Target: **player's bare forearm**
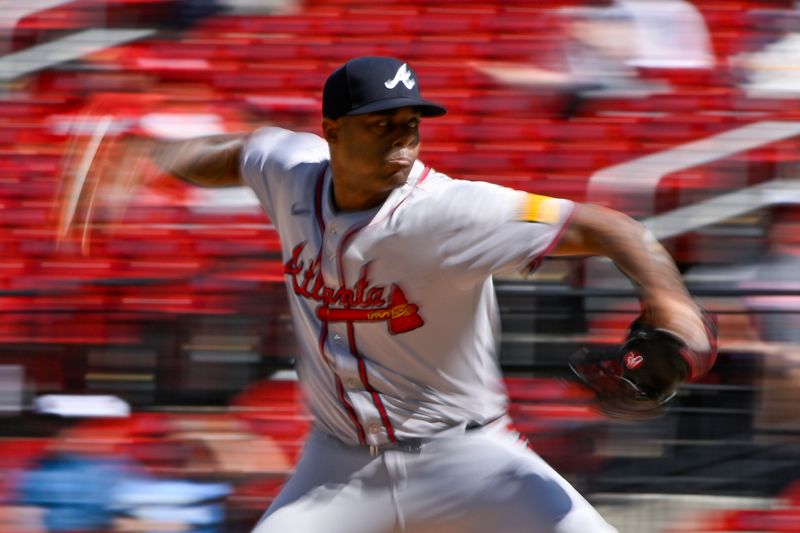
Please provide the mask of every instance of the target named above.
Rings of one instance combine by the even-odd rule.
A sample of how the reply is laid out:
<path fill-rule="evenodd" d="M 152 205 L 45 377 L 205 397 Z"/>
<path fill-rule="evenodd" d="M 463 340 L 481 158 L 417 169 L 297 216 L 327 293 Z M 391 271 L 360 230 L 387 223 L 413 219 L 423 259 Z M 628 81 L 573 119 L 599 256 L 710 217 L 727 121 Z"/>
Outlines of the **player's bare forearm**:
<path fill-rule="evenodd" d="M 591 204 L 577 204 L 572 222 L 553 255 L 597 255 L 609 257 L 615 264 L 639 289 L 641 302 L 654 325 L 675 331 L 690 343 L 694 337 L 700 342 L 704 331 L 699 310 L 692 300 L 670 255 L 643 225 L 622 213 Z"/>
<path fill-rule="evenodd" d="M 556 255 L 599 255 L 609 257 L 642 291 L 645 298 L 651 293 L 664 292 L 687 294 L 678 270 L 672 258 L 643 225 L 622 213 L 592 204 L 577 204 L 571 224 L 554 253 Z"/>
<path fill-rule="evenodd" d="M 168 141 L 153 141 L 152 159 L 164 171 L 196 185 L 206 187 L 220 187 L 241 185 L 239 162 L 246 134 L 225 134 L 184 140 Z"/>

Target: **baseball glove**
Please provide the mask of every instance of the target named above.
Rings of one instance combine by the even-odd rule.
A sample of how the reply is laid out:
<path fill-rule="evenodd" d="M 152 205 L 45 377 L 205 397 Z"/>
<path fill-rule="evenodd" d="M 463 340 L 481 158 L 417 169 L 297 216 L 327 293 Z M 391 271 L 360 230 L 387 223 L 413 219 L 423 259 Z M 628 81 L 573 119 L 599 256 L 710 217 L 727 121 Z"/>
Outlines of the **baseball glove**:
<path fill-rule="evenodd" d="M 688 346 L 681 338 L 666 331 L 650 327 L 640 315 L 630 326 L 626 340 L 620 347 L 608 351 L 592 352 L 583 348 L 569 359 L 569 366 L 582 382 L 594 392 L 600 410 L 612 418 L 631 421 L 655 418 L 663 414 L 665 405 L 673 398 L 679 385 L 687 380 L 696 378 L 710 368 L 716 357 L 716 330 L 709 316 L 704 315 L 710 348 L 708 353 L 699 353 Z"/>

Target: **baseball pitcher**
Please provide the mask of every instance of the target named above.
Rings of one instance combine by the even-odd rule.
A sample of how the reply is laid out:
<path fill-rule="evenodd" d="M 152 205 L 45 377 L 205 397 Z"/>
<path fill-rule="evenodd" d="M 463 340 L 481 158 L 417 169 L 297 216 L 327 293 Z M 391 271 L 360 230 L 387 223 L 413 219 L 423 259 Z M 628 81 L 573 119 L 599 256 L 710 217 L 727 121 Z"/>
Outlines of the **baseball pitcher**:
<path fill-rule="evenodd" d="M 623 351 L 609 358 L 576 355 L 570 363 L 611 415 L 638 418 L 656 413 L 681 382 L 697 378 L 709 369 L 715 357 L 715 333 L 687 292 L 671 258 L 640 224 L 620 213 L 596 206 L 522 192 L 487 183 L 452 179 L 419 161 L 421 120 L 445 114 L 445 108 L 421 97 L 419 80 L 406 61 L 384 57 L 358 57 L 332 72 L 323 89 L 322 136 L 269 127 L 249 133 L 152 144 L 153 158 L 167 171 L 201 186 L 247 185 L 253 190 L 280 234 L 286 285 L 301 353 L 296 366 L 315 423 L 295 472 L 254 530 L 258 533 L 518 532 L 599 533 L 616 531 L 510 427 L 506 396 L 496 358 L 498 313 L 491 275 L 512 269 L 530 274 L 547 255 L 607 255 L 639 288 L 643 313 Z"/>

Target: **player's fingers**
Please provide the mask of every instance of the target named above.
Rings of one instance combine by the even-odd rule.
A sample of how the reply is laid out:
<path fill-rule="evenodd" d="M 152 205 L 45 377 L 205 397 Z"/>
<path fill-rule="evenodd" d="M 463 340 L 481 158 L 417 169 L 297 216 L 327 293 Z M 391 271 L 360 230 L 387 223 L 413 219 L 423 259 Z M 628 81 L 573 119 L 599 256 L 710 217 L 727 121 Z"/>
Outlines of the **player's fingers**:
<path fill-rule="evenodd" d="M 94 181 L 94 169 L 104 140 L 108 135 L 113 123 L 113 116 L 95 117 L 87 114 L 75 126 L 77 133 L 71 140 L 66 153 L 56 199 L 56 239 L 59 246 L 73 234 L 75 228 L 83 224 L 93 199 Z M 81 136 L 84 131 L 88 131 L 89 135 Z"/>
<path fill-rule="evenodd" d="M 123 135 L 108 140 L 94 168 L 96 188 L 96 207 L 102 211 L 102 220 L 109 230 L 122 222 L 132 201 L 149 180 L 153 173 L 149 163 L 149 157 L 152 150 L 152 140 L 135 135 Z"/>

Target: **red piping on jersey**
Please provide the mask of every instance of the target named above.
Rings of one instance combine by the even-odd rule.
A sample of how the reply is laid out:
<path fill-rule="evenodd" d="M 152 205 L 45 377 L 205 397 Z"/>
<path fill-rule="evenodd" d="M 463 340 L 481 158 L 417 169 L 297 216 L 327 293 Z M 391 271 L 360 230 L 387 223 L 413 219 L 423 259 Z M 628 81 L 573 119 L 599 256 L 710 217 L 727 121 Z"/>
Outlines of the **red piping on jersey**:
<path fill-rule="evenodd" d="M 409 198 L 416 188 L 418 186 L 428 177 L 431 167 L 425 166 L 419 178 L 415 184 L 410 192 L 393 207 L 387 216 L 387 218 L 391 216 L 406 199 Z"/>
<path fill-rule="evenodd" d="M 359 370 L 359 377 L 364 387 L 370 394 L 391 442 L 396 442 L 397 438 L 385 407 L 379 394 L 369 383 L 365 360 L 359 352 L 356 344 L 354 327 L 352 321 L 347 322 L 348 339 L 351 353 L 356 358 Z M 315 190 L 315 212 L 321 235 L 321 240 L 324 244 L 324 236 L 326 227 L 322 213 L 322 200 L 324 177 L 327 166 L 322 171 L 318 179 Z M 345 246 L 353 236 L 368 224 L 364 223 L 351 229 L 341 240 L 337 256 L 340 286 L 344 287 L 346 283 L 342 261 Z M 338 376 L 334 373 L 340 400 L 345 406 L 358 430 L 360 443 L 364 445 L 365 439 L 363 427 L 357 418 L 355 411 L 344 395 L 344 389 Z M 415 188 L 428 177 L 431 167 L 425 166 L 414 187 Z M 391 216 L 396 210 L 411 194 L 410 192 L 392 208 L 385 218 Z M 320 350 L 324 360 L 324 346 L 325 338 L 321 336 L 320 341 Z M 323 332 L 327 335 L 327 323 L 323 321 L 324 327 Z"/>
<path fill-rule="evenodd" d="M 315 210 L 315 215 L 321 234 L 321 241 L 324 241 L 325 223 L 322 214 L 322 192 L 325 173 L 328 167 L 327 163 L 322 169 L 318 178 L 315 188 L 314 204 Z"/>
<path fill-rule="evenodd" d="M 390 211 L 384 218 L 388 218 L 392 216 L 398 208 L 413 192 L 416 188 L 418 186 L 426 179 L 429 174 L 431 167 L 426 165 L 423 170 L 419 178 L 413 187 L 412 191 L 399 201 Z"/>
<path fill-rule="evenodd" d="M 414 187 L 415 187 L 421 184 L 427 177 L 431 169 L 431 167 L 426 165 L 424 168 L 422 173 L 420 177 L 417 181 Z"/>
<path fill-rule="evenodd" d="M 409 198 L 416 188 L 419 185 L 427 178 L 431 170 L 431 167 L 426 165 L 421 173 L 420 177 L 412 188 L 412 190 L 404 197 L 386 214 L 380 218 L 373 221 L 367 225 L 374 227 L 377 223 L 389 218 L 393 215 L 400 205 L 405 202 L 405 200 Z"/>
<path fill-rule="evenodd" d="M 349 346 L 352 354 L 357 360 L 360 380 L 365 388 L 370 394 L 391 442 L 397 442 L 395 432 L 379 393 L 369 383 L 365 360 L 359 352 L 356 344 L 354 327 L 352 321 L 348 321 L 347 326 Z M 341 240 L 337 256 L 337 264 L 339 275 L 340 286 L 344 287 L 346 283 L 342 261 L 345 245 L 359 231 L 365 227 L 367 223 L 352 228 Z M 315 195 L 315 206 L 318 223 L 324 239 L 325 224 L 322 215 L 322 197 L 324 169 L 317 184 Z M 415 188 L 425 180 L 430 173 L 431 167 L 425 166 L 414 187 Z M 341 383 L 337 377 L 337 384 L 339 388 L 340 398 L 349 410 L 353 408 L 346 400 Z M 396 210 L 411 194 L 411 192 L 393 207 L 387 215 L 381 219 L 390 217 Z M 356 424 L 361 440 L 363 433 L 363 427 L 356 418 L 353 409 L 351 416 Z M 321 342 L 321 350 L 324 346 Z"/>
<path fill-rule="evenodd" d="M 363 385 L 372 397 L 374 404 L 380 415 L 383 425 L 386 429 L 388 438 L 392 443 L 397 441 L 395 433 L 387 412 L 380 396 L 376 390 L 369 383 L 365 360 L 359 352 L 356 344 L 354 326 L 353 321 L 347 321 L 347 328 L 349 344 L 352 355 L 356 358 L 358 366 L 360 379 Z M 337 255 L 337 264 L 339 275 L 340 286 L 344 287 L 346 283 L 342 259 L 343 258 L 344 250 L 349 240 L 359 231 L 366 226 L 366 222 L 353 228 L 342 238 Z M 345 307 L 349 307 L 348 303 Z"/>
<path fill-rule="evenodd" d="M 341 402 L 344 404 L 351 419 L 355 425 L 357 430 L 359 443 L 362 445 L 366 445 L 366 437 L 364 429 L 357 417 L 355 410 L 345 396 L 344 388 L 340 379 L 336 375 L 336 383 L 338 396 Z"/>
<path fill-rule="evenodd" d="M 530 274 L 538 268 L 545 257 L 556 248 L 568 228 L 573 220 L 577 206 L 574 206 L 573 209 L 556 235 L 550 243 L 545 249 L 545 250 L 538 255 L 528 263 L 528 270 Z"/>
<path fill-rule="evenodd" d="M 335 380 L 339 400 L 343 405 L 350 418 L 357 430 L 359 442 L 362 446 L 366 444 L 366 436 L 363 426 L 358 419 L 356 411 L 344 394 L 344 388 L 338 375 L 327 360 L 325 353 L 325 343 L 327 339 L 328 325 L 326 321 L 322 321 L 320 331 L 319 346 L 320 354 L 326 365 L 330 368 Z M 324 243 L 325 228 L 325 224 L 322 212 L 322 194 L 324 178 L 328 165 L 326 164 L 321 171 L 316 184 L 314 201 L 315 205 L 315 215 L 320 231 L 320 248 L 317 260 L 321 263 L 323 251 L 322 247 Z"/>
<path fill-rule="evenodd" d="M 319 344 L 319 349 L 323 359 L 331 370 L 334 376 L 337 390 L 337 394 L 340 401 L 344 406 L 351 420 L 354 424 L 357 430 L 359 443 L 362 445 L 366 445 L 366 437 L 364 429 L 357 417 L 355 410 L 352 405 L 347 399 L 344 394 L 344 388 L 338 375 L 333 370 L 325 357 L 324 347 L 327 338 L 328 326 L 327 322 L 323 321 L 321 325 Z"/>

